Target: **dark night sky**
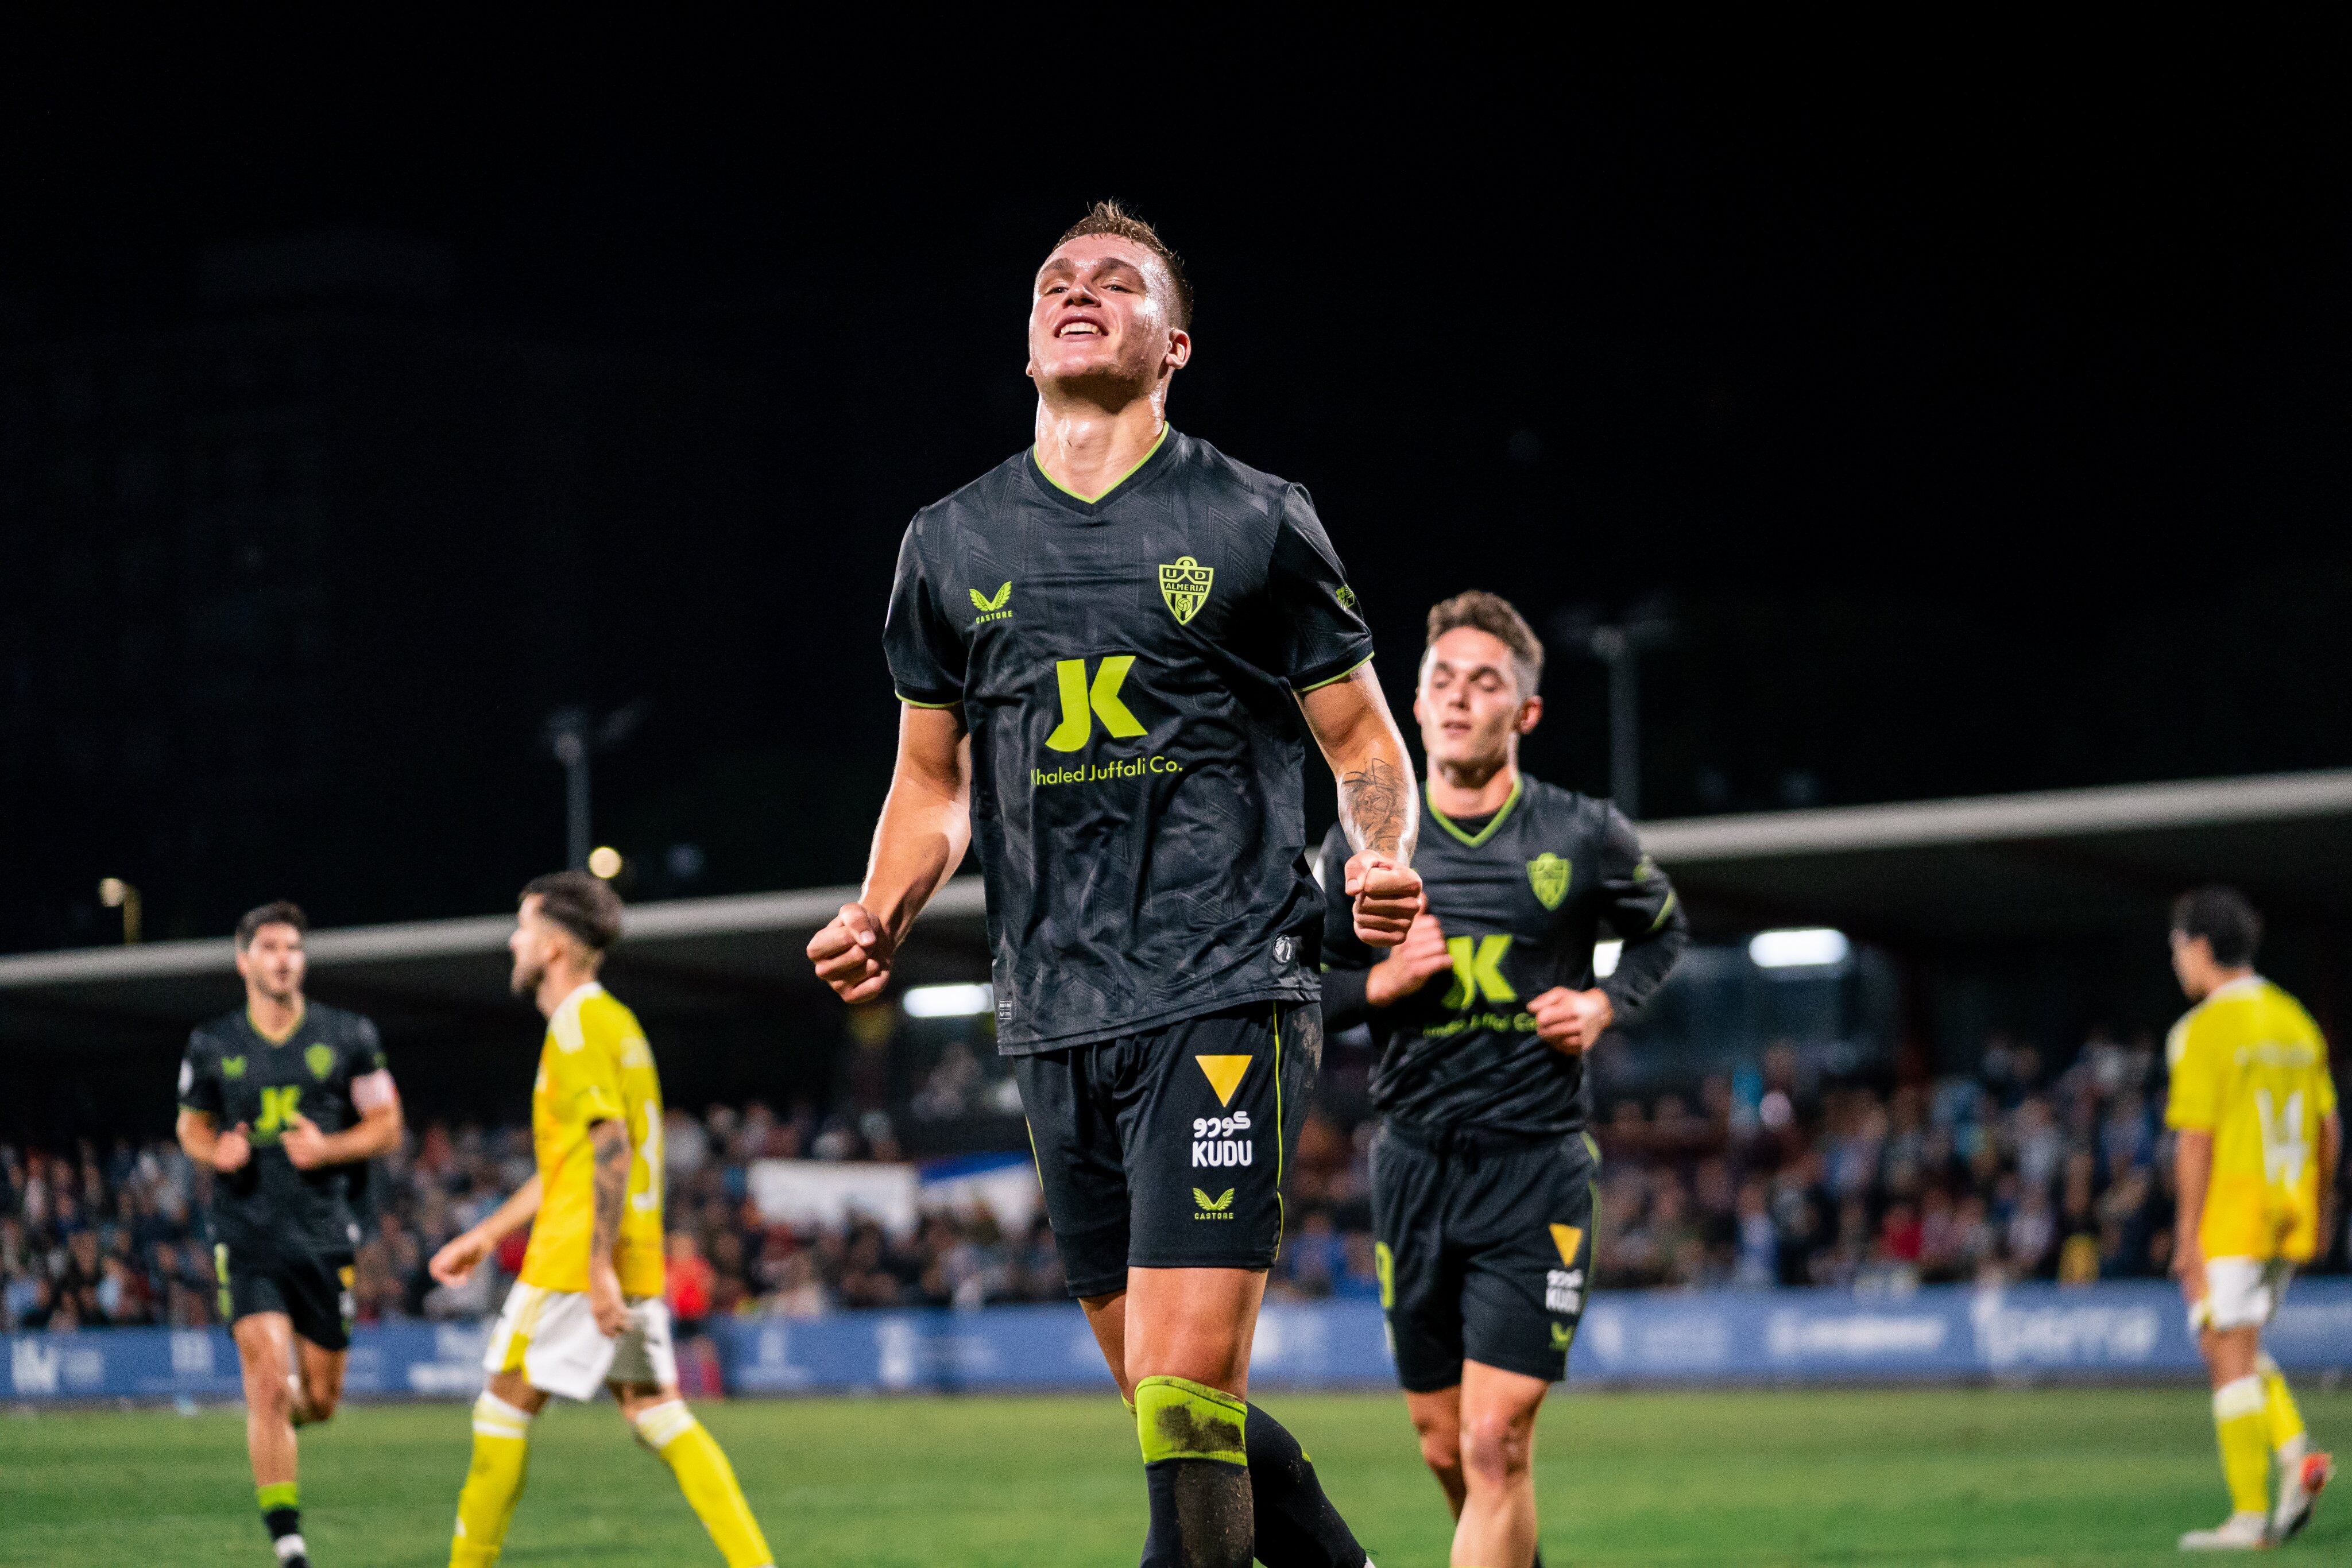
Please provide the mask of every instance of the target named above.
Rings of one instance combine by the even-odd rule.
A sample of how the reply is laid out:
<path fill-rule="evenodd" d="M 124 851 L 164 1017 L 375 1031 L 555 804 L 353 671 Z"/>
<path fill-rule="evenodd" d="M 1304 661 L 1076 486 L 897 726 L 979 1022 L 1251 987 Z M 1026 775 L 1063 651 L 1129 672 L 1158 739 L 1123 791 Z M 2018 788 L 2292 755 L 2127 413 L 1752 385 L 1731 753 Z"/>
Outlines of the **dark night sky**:
<path fill-rule="evenodd" d="M 891 41 L 700 51 L 626 78 L 606 65 L 419 47 L 337 52 L 352 77 L 255 59 L 219 70 L 204 38 L 14 52 L 0 117 L 0 350 L 205 319 L 195 280 L 205 246 L 326 230 L 388 231 L 447 245 L 457 265 L 446 298 L 390 311 L 394 326 L 582 348 L 646 364 L 645 442 L 664 441 L 680 374 L 727 410 L 725 505 L 581 528 L 569 566 L 517 579 L 519 617 L 577 617 L 583 572 L 626 631 L 549 671 L 480 661 L 475 679 L 434 694 L 442 725 L 488 761 L 467 834 L 419 823 L 397 879 L 295 890 L 330 921 L 475 912 L 560 853 L 557 772 L 533 750 L 530 718 L 558 701 L 653 699 L 653 720 L 600 774 L 600 832 L 639 857 L 689 841 L 709 852 L 698 892 L 852 877 L 887 767 L 892 709 L 877 638 L 889 565 L 907 515 L 1027 442 L 1020 340 L 1027 277 L 1055 234 L 1095 194 L 1126 198 L 1188 255 L 1201 298 L 1194 366 L 1178 379 L 1172 417 L 1244 461 L 1308 484 L 1374 619 L 1392 695 L 1402 698 L 1427 602 L 1465 585 L 1501 589 L 1535 617 L 1664 601 L 1683 632 L 1644 672 L 1645 815 L 1872 800 L 2352 763 L 2339 692 L 2352 664 L 2343 502 L 2352 473 L 2352 139 L 2340 89 L 2341 39 L 2177 40 L 2139 58 L 2035 39 L 2029 68 L 1906 40 L 1714 40 L 1705 64 L 1662 54 L 1496 68 L 1192 37 L 1170 63 L 1122 37 L 1109 78 L 1074 88 L 1039 60 L 1108 47 L 1079 18 L 1034 18 L 1003 68 L 892 72 Z M 129 841 L 101 813 L 60 833 L 89 852 L 42 858 L 14 945 L 100 939 L 74 902 Z M 1533 768 L 1598 791 L 1609 777 L 1599 671 L 1559 653 Z M 191 931 L 277 890 L 149 872 Z"/>

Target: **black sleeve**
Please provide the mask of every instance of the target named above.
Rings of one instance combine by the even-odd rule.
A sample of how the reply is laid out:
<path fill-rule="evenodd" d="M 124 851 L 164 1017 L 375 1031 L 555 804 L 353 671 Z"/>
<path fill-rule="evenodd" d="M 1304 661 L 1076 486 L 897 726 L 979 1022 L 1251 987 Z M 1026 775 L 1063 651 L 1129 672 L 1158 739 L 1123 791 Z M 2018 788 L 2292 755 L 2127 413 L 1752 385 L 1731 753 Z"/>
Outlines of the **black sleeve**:
<path fill-rule="evenodd" d="M 177 1100 L 181 1108 L 211 1116 L 217 1125 L 223 1115 L 225 1103 L 216 1068 L 216 1053 L 210 1050 L 201 1030 L 191 1034 L 179 1074 Z"/>
<path fill-rule="evenodd" d="M 1371 659 L 1372 640 L 1341 565 L 1304 488 L 1294 485 L 1286 492 L 1269 567 L 1268 584 L 1275 612 L 1279 618 L 1284 675 L 1295 691 L 1306 691 L 1338 679 Z"/>
<path fill-rule="evenodd" d="M 1619 1012 L 1637 1010 L 1662 984 L 1689 942 L 1688 924 L 1669 880 L 1641 848 L 1632 824 L 1613 807 L 1607 807 L 1601 862 L 1604 918 L 1623 944 L 1616 971 L 1601 986 Z"/>
<path fill-rule="evenodd" d="M 1371 1009 L 1367 998 L 1369 969 L 1328 968 L 1321 977 L 1324 1025 L 1327 1037 L 1370 1021 Z"/>
<path fill-rule="evenodd" d="M 1352 902 L 1345 894 L 1343 869 L 1352 852 L 1342 831 L 1335 826 L 1327 836 L 1317 865 L 1324 894 L 1324 915 L 1322 996 L 1326 1037 L 1370 1020 L 1370 1009 L 1366 998 L 1366 974 L 1379 956 L 1354 935 Z"/>
<path fill-rule="evenodd" d="M 919 517 L 908 528 L 903 538 L 886 620 L 884 648 L 898 695 L 906 704 L 931 707 L 952 706 L 961 702 L 966 664 L 965 649 L 953 619 L 941 609 L 935 586 L 927 580 L 921 544 L 922 519 Z"/>
<path fill-rule="evenodd" d="M 352 1014 L 346 1047 L 348 1071 L 354 1078 L 388 1069 L 388 1059 L 376 1027 L 369 1018 Z"/>

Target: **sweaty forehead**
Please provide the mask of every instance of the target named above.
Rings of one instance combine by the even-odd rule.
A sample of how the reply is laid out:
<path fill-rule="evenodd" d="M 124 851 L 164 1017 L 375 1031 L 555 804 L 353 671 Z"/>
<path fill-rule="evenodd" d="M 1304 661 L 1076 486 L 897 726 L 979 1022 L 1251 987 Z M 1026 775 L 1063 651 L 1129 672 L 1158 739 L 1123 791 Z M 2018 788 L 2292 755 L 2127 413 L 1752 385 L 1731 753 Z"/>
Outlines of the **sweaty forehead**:
<path fill-rule="evenodd" d="M 1108 263 L 1118 263 L 1151 275 L 1155 282 L 1165 281 L 1165 270 L 1157 256 L 1141 245 L 1118 235 L 1087 235 L 1068 241 L 1053 252 L 1040 268 L 1039 277 L 1056 273 L 1092 270 Z"/>

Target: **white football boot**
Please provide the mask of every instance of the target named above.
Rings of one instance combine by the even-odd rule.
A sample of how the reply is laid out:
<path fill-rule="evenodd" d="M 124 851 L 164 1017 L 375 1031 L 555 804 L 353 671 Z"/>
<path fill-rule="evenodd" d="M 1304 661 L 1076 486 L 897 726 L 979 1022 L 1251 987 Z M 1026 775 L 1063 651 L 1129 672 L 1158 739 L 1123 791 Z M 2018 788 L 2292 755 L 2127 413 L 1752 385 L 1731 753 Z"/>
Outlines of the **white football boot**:
<path fill-rule="evenodd" d="M 2271 1521 L 2273 1541 L 2283 1543 L 2299 1532 L 2309 1521 L 2317 1495 L 2336 1473 L 2332 1456 L 2320 1452 L 2307 1452 L 2281 1466 L 2278 1499 Z"/>
<path fill-rule="evenodd" d="M 2269 1517 L 2262 1512 L 2233 1512 L 2220 1527 L 2210 1530 L 2189 1531 L 2179 1539 L 2179 1549 L 2184 1552 L 2262 1550 L 2270 1545 Z"/>

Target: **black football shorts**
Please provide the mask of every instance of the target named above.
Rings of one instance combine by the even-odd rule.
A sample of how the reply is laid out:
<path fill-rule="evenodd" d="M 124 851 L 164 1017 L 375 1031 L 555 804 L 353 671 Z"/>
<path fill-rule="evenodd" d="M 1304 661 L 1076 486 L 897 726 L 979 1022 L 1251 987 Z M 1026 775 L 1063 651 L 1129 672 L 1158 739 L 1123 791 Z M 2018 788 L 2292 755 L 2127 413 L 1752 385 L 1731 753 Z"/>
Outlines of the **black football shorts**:
<path fill-rule="evenodd" d="M 1465 1359 L 1549 1381 L 1560 1380 L 1588 1294 L 1592 1254 L 1596 1153 L 1581 1134 L 1537 1142 L 1488 1138 L 1461 1129 L 1436 1135 L 1412 1135 L 1391 1123 L 1380 1130 L 1370 1156 L 1377 1270 L 1400 1382 L 1411 1393 L 1435 1392 L 1459 1384 Z"/>
<path fill-rule="evenodd" d="M 225 1243 L 215 1246 L 215 1269 L 219 1278 L 222 1318 L 231 1323 L 256 1313 L 278 1312 L 288 1315 L 294 1333 L 329 1352 L 349 1348 L 354 1303 L 351 1289 L 353 1260 L 348 1255 L 300 1252 L 289 1255 L 242 1249 Z"/>
<path fill-rule="evenodd" d="M 1108 1040 L 1016 1057 L 1014 1066 L 1046 1205 L 1072 1297 L 1099 1297 L 1125 1290 L 1129 1267 L 1267 1269 L 1277 1256 L 1283 1228 L 1281 1185 L 1319 1067 L 1322 1045 L 1321 1008 L 1315 1002 L 1262 1001 L 1240 1005 Z"/>

